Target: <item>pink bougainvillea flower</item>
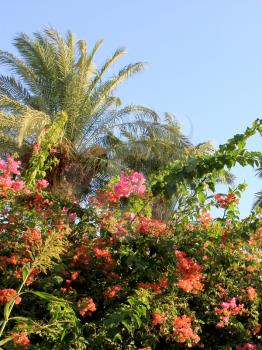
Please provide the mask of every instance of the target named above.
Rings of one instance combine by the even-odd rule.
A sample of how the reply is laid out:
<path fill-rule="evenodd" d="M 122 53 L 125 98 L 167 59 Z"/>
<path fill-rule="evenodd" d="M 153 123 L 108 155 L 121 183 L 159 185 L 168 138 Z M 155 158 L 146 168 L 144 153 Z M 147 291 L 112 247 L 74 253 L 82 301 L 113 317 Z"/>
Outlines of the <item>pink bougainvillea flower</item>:
<path fill-rule="evenodd" d="M 47 180 L 43 179 L 39 180 L 38 180 L 36 184 L 37 189 L 44 189 L 48 187 L 49 183 Z"/>
<path fill-rule="evenodd" d="M 24 181 L 20 180 L 18 181 L 13 181 L 11 185 L 11 186 L 14 191 L 18 191 L 22 189 L 23 189 L 24 185 Z"/>
<path fill-rule="evenodd" d="M 144 184 L 145 180 L 143 173 L 135 172 L 129 176 L 125 176 L 123 172 L 122 174 L 121 172 L 120 179 L 117 184 L 113 187 L 113 191 L 115 195 L 119 198 L 124 197 L 129 198 L 132 193 L 138 195 L 142 196 L 145 194 L 146 188 Z"/>
<path fill-rule="evenodd" d="M 40 144 L 39 143 L 35 143 L 33 146 L 33 151 L 34 153 L 38 153 L 40 149 Z"/>
<path fill-rule="evenodd" d="M 245 344 L 242 346 L 243 345 L 238 345 L 236 346 L 236 350 L 256 350 L 256 346 L 255 344 L 247 343 Z"/>

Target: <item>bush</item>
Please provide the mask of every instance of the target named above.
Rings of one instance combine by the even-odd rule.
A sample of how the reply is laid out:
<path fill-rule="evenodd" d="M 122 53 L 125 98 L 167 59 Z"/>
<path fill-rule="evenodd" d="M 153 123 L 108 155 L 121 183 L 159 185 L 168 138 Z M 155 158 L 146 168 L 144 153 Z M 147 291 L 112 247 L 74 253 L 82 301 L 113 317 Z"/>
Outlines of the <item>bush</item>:
<path fill-rule="evenodd" d="M 0 160 L 0 228 L 0 271 L 1 275 L 0 300 L 2 316 L 0 348 L 5 349 L 145 349 L 183 349 L 190 346 L 199 349 L 259 349 L 260 334 L 261 252 L 259 248 L 262 238 L 261 217 L 254 212 L 244 220 L 238 219 L 237 208 L 239 188 L 232 190 L 225 196 L 213 196 L 209 204 L 223 208 L 223 218 L 212 219 L 203 200 L 191 210 L 191 220 L 180 210 L 175 222 L 165 223 L 152 217 L 153 207 L 156 200 L 150 190 L 146 188 L 144 176 L 139 173 L 123 174 L 109 183 L 107 187 L 88 199 L 88 205 L 84 208 L 73 199 L 66 202 L 51 195 L 46 181 L 38 179 L 34 186 L 25 185 L 20 178 L 19 163 L 9 156 L 6 161 Z"/>

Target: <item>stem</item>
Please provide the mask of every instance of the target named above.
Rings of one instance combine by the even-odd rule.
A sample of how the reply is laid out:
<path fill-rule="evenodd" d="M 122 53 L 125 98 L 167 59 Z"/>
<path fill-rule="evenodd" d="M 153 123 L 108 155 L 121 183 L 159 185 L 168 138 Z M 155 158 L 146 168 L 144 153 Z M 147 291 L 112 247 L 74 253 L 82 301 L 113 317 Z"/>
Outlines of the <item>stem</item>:
<path fill-rule="evenodd" d="M 1 327 L 0 332 L 0 338 L 1 338 L 7 324 L 9 320 L 9 317 L 15 304 L 15 299 L 16 301 L 17 296 L 19 296 L 28 278 L 32 271 L 32 267 L 28 272 L 25 278 L 21 284 L 19 288 L 16 296 L 12 298 L 14 299 L 13 300 L 9 307 L 7 314 L 7 318 L 6 316 L 5 319 Z"/>

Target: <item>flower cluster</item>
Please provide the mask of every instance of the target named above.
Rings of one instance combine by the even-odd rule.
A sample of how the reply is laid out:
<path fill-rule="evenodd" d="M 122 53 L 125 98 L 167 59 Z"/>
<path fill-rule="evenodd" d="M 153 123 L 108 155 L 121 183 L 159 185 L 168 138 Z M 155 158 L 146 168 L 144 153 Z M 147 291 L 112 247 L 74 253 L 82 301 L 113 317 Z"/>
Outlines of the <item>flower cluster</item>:
<path fill-rule="evenodd" d="M 161 313 L 157 312 L 152 312 L 151 317 L 152 315 L 152 325 L 155 326 L 159 324 L 160 324 L 164 323 L 165 319 L 165 318 Z"/>
<path fill-rule="evenodd" d="M 204 226 L 208 226 L 212 221 L 212 218 L 209 212 L 203 210 L 201 213 L 200 217 L 200 221 Z"/>
<path fill-rule="evenodd" d="M 168 284 L 168 279 L 166 275 L 167 274 L 163 274 L 163 275 L 158 283 L 156 282 L 151 283 L 147 282 L 143 282 L 139 283 L 138 287 L 141 288 L 146 289 L 150 289 L 154 291 L 158 294 L 160 294 L 162 291 L 163 290 L 167 288 Z"/>
<path fill-rule="evenodd" d="M 125 176 L 124 173 L 121 173 L 119 182 L 113 187 L 113 191 L 116 197 L 117 198 L 126 197 L 126 198 L 130 197 L 131 194 L 142 196 L 145 194 L 146 188 L 144 184 L 145 183 L 145 179 L 143 174 L 138 172 L 134 172 L 134 173 L 128 176 Z"/>
<path fill-rule="evenodd" d="M 30 344 L 30 341 L 27 335 L 27 332 L 25 331 L 20 332 L 22 333 L 14 333 L 12 334 L 13 340 L 12 338 L 13 344 L 17 345 L 20 350 L 24 350 L 27 349 Z"/>
<path fill-rule="evenodd" d="M 215 200 L 216 198 L 217 204 L 218 206 L 222 208 L 228 208 L 229 204 L 233 203 L 238 204 L 239 202 L 239 201 L 236 196 L 232 193 L 229 193 L 225 196 L 223 196 L 218 194 L 214 195 Z"/>
<path fill-rule="evenodd" d="M 29 228 L 28 230 L 24 232 L 23 237 L 24 242 L 29 246 L 36 245 L 40 245 L 41 243 L 41 233 L 39 229 L 37 228 Z"/>
<path fill-rule="evenodd" d="M 176 338 L 176 341 L 180 343 L 189 343 L 191 345 L 192 342 L 196 344 L 200 341 L 200 337 L 192 330 L 191 325 L 192 321 L 191 317 L 184 315 L 180 316 L 176 316 L 174 319 L 174 329 L 173 334 Z"/>
<path fill-rule="evenodd" d="M 116 285 L 113 287 L 109 288 L 104 292 L 104 296 L 107 298 L 112 298 L 116 297 L 118 293 L 122 288 L 120 285 Z"/>
<path fill-rule="evenodd" d="M 243 345 L 238 345 L 236 346 L 236 350 L 256 350 L 256 345 L 249 343 L 247 343 Z"/>
<path fill-rule="evenodd" d="M 78 306 L 80 315 L 84 317 L 85 316 L 87 315 L 90 316 L 92 315 L 92 312 L 96 311 L 96 306 L 92 298 L 90 297 L 83 297 L 78 300 L 77 305 Z"/>
<path fill-rule="evenodd" d="M 19 304 L 21 301 L 22 300 L 21 297 L 17 296 L 16 298 L 17 292 L 17 291 L 13 289 L 3 289 L 1 290 L 0 291 L 0 305 L 1 303 L 3 304 L 8 302 L 15 297 L 15 304 Z"/>
<path fill-rule="evenodd" d="M 177 267 L 178 269 L 178 273 L 180 277 L 178 281 L 178 286 L 186 292 L 188 293 L 189 292 L 193 294 L 197 294 L 202 291 L 203 287 L 203 283 L 201 283 L 201 279 L 203 278 L 203 274 L 201 273 L 202 269 L 202 268 L 199 264 L 195 262 L 190 258 L 187 257 L 185 253 L 180 251 L 176 250 L 175 254 L 177 259 L 178 259 Z"/>
<path fill-rule="evenodd" d="M 220 303 L 220 306 L 223 308 L 215 308 L 215 313 L 219 315 L 220 315 L 220 322 L 217 323 L 217 327 L 219 328 L 223 328 L 224 326 L 228 324 L 229 321 L 231 316 L 235 316 L 241 314 L 245 311 L 244 306 L 244 304 L 241 304 L 237 305 L 236 300 L 236 298 L 234 297 L 228 302 L 224 302 Z"/>
<path fill-rule="evenodd" d="M 108 189 L 104 191 L 105 190 L 98 190 L 96 193 L 96 197 L 91 198 L 91 203 L 98 206 L 105 205 L 109 203 L 114 203 L 118 201 L 122 198 L 129 198 L 132 194 L 137 196 L 144 197 L 146 191 L 145 182 L 145 178 L 143 174 L 138 172 L 133 172 L 131 175 L 127 176 L 122 172 L 119 180 L 116 184 L 110 185 Z"/>
<path fill-rule="evenodd" d="M 49 182 L 48 181 L 44 179 L 41 179 L 37 181 L 36 184 L 36 188 L 42 190 L 40 189 L 44 189 L 48 187 L 49 186 Z"/>
<path fill-rule="evenodd" d="M 250 286 L 248 287 L 247 288 L 248 299 L 251 301 L 253 301 L 258 295 L 255 288 L 254 288 Z"/>
<path fill-rule="evenodd" d="M 162 222 L 158 220 L 149 218 L 147 217 L 139 217 L 139 222 L 137 227 L 137 231 L 140 233 L 151 236 L 155 236 L 157 237 L 167 232 L 167 225 Z"/>
<path fill-rule="evenodd" d="M 6 161 L 0 158 L 0 189 L 4 192 L 9 189 L 14 191 L 18 191 L 24 188 L 24 182 L 21 180 L 13 180 L 12 178 L 15 176 L 20 175 L 20 171 L 19 168 L 21 163 L 20 161 L 16 161 L 9 155 L 7 155 L 6 160 Z"/>

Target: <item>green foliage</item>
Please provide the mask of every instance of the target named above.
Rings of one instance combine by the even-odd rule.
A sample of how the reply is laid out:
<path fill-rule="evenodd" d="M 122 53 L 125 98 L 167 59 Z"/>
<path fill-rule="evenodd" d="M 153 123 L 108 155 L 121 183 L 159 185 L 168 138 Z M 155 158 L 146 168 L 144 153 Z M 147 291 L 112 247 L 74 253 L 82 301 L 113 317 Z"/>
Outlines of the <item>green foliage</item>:
<path fill-rule="evenodd" d="M 196 182 L 195 187 L 203 187 L 203 184 L 213 191 L 215 190 L 216 177 L 219 173 L 223 173 L 225 167 L 230 169 L 237 164 L 244 166 L 249 165 L 253 167 L 255 166 L 259 167 L 262 163 L 262 157 L 261 152 L 252 152 L 245 149 L 247 139 L 252 136 L 257 132 L 262 135 L 262 119 L 258 119 L 253 123 L 252 127 L 248 127 L 244 133 L 236 135 L 225 144 L 220 146 L 219 150 L 215 151 L 213 155 L 209 154 L 203 157 L 202 155 L 198 158 L 189 159 L 186 164 L 177 160 L 163 175 L 161 174 L 154 184 L 153 189 L 154 195 L 162 192 L 168 197 L 169 197 L 179 190 L 179 184 L 190 184 L 194 179 Z"/>
<path fill-rule="evenodd" d="M 58 165 L 59 161 L 52 153 L 52 149 L 56 146 L 60 144 L 62 140 L 64 128 L 68 118 L 66 113 L 58 113 L 50 127 L 43 131 L 39 138 L 38 142 L 39 146 L 39 150 L 33 153 L 30 159 L 28 166 L 28 170 L 26 171 L 25 178 L 28 184 L 34 186 L 37 179 L 41 179 L 46 177 L 47 171 Z"/>
<path fill-rule="evenodd" d="M 168 224 L 153 218 L 155 201 L 150 190 L 145 190 L 143 174 L 131 173 L 114 179 L 94 197 L 89 199 L 89 207 L 82 208 L 80 204 L 64 200 L 31 185 L 31 190 L 25 189 L 0 188 L 0 227 L 2 231 L 0 238 L 0 272 L 1 276 L 0 297 L 2 318 L 0 346 L 6 350 L 13 350 L 20 346 L 30 349 L 82 350 L 117 349 L 180 349 L 193 346 L 197 349 L 235 349 L 238 344 L 256 344 L 259 350 L 261 315 L 260 247 L 261 241 L 261 216 L 256 210 L 245 220 L 240 220 L 237 205 L 245 184 L 230 187 L 227 195 L 212 195 L 209 187 L 184 188 L 175 216 Z M 221 216 L 212 220 L 208 211 L 213 206 L 219 207 L 222 212 Z M 47 137 L 42 139 L 42 147 L 53 147 L 52 138 Z M 42 171 L 37 162 L 32 164 L 32 170 L 36 166 L 39 177 Z M 9 161 L 16 173 L 15 162 Z"/>

